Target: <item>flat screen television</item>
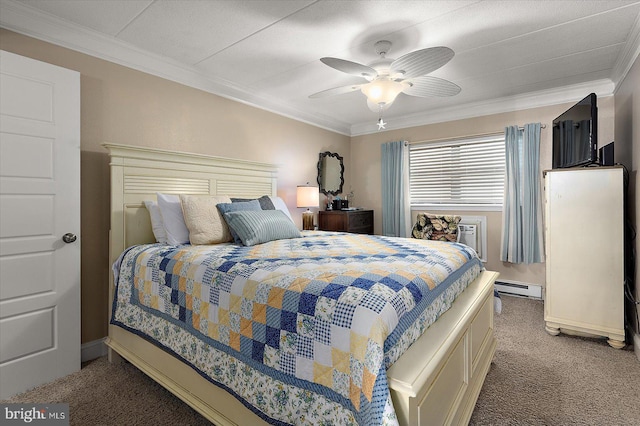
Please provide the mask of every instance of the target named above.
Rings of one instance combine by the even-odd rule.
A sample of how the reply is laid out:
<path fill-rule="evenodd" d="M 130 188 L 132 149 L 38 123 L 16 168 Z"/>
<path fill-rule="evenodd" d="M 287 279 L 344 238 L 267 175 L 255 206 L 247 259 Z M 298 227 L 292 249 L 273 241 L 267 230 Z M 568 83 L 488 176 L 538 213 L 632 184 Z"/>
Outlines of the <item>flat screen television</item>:
<path fill-rule="evenodd" d="M 595 93 L 591 93 L 554 120 L 553 119 L 552 169 L 584 166 L 597 162 L 597 98 Z"/>

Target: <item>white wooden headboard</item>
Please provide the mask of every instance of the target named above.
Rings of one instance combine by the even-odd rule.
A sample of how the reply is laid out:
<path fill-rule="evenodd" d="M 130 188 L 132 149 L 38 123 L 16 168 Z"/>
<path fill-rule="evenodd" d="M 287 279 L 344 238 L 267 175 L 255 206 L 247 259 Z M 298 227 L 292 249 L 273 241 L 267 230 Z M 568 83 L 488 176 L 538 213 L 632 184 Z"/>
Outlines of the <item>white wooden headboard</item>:
<path fill-rule="evenodd" d="M 180 194 L 209 195 L 227 195 L 245 198 L 255 198 L 265 195 L 277 195 L 277 166 L 271 164 L 197 154 L 106 143 L 102 145 L 110 152 L 111 186 L 111 197 L 110 260 L 112 264 L 126 248 L 136 244 L 154 242 L 148 211 L 143 204 L 145 200 L 156 200 L 156 192 Z"/>

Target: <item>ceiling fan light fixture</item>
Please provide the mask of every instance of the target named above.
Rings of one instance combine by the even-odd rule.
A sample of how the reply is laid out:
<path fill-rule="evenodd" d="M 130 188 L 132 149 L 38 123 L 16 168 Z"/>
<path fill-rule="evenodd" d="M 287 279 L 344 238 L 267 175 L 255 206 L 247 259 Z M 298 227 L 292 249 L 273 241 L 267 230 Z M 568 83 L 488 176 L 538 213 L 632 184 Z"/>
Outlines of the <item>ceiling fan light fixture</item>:
<path fill-rule="evenodd" d="M 392 105 L 390 104 L 377 104 L 367 99 L 367 105 L 370 110 L 374 112 L 380 112 L 380 113 L 385 111 Z"/>
<path fill-rule="evenodd" d="M 385 109 L 389 107 L 394 101 L 398 95 L 402 92 L 405 87 L 402 83 L 388 79 L 377 79 L 361 86 L 361 92 L 367 96 L 369 108 L 376 112 L 382 107 Z"/>
<path fill-rule="evenodd" d="M 453 50 L 444 46 L 426 48 L 410 52 L 395 60 L 385 57 L 393 44 L 387 40 L 377 41 L 374 46 L 379 58 L 368 65 L 364 65 L 353 61 L 330 57 L 324 57 L 320 59 L 322 63 L 339 71 L 366 79 L 367 83 L 334 88 L 311 94 L 309 98 L 317 98 L 351 92 L 360 89 L 367 99 L 368 108 L 372 111 L 379 113 L 379 126 L 386 124 L 382 120 L 382 113 L 390 107 L 401 92 L 411 96 L 419 97 L 442 96 L 454 96 L 460 92 L 461 88 L 453 82 L 439 78 L 427 75 L 443 66 L 451 60 L 455 54 Z"/>

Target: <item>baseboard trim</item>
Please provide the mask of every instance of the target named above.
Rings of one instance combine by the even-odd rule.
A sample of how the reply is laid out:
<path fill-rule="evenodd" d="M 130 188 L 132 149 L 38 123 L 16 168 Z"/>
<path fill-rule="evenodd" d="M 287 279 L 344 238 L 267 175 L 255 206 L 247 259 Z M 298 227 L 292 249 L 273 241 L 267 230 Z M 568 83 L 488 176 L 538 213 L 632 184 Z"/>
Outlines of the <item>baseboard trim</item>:
<path fill-rule="evenodd" d="M 106 337 L 101 339 L 95 340 L 81 345 L 81 362 L 90 361 L 107 355 L 108 349 L 105 343 Z"/>
<path fill-rule="evenodd" d="M 538 285 L 521 282 L 510 280 L 497 280 L 495 283 L 495 287 L 498 292 L 507 294 L 523 296 L 539 299 L 542 299 L 542 287 Z"/>
<path fill-rule="evenodd" d="M 636 333 L 635 333 L 633 337 L 634 351 L 638 360 L 639 362 L 640 360 L 640 334 Z"/>

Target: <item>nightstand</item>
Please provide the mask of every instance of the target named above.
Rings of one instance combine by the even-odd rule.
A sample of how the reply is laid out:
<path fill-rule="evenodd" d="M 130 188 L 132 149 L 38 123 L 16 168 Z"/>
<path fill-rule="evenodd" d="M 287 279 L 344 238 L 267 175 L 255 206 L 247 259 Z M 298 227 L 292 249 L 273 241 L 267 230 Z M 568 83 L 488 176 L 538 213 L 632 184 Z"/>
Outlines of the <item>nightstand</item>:
<path fill-rule="evenodd" d="M 319 211 L 318 219 L 319 225 L 319 230 L 328 231 L 336 231 L 366 234 L 373 234 L 373 210 L 335 210 L 331 211 Z"/>

